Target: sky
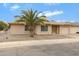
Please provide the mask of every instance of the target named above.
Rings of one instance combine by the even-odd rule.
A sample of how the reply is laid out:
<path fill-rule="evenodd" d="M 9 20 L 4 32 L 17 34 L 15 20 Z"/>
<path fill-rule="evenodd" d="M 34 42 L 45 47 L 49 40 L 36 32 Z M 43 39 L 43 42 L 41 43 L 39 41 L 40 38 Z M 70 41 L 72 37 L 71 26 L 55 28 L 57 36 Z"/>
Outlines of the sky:
<path fill-rule="evenodd" d="M 1 21 L 10 22 L 14 22 L 12 21 L 16 20 L 14 16 L 19 15 L 21 15 L 21 10 L 25 10 L 29 9 L 38 10 L 40 12 L 42 12 L 40 15 L 42 14 L 46 16 L 49 21 L 53 20 L 59 22 L 79 22 L 79 3 L 0 3 L 0 19 Z"/>

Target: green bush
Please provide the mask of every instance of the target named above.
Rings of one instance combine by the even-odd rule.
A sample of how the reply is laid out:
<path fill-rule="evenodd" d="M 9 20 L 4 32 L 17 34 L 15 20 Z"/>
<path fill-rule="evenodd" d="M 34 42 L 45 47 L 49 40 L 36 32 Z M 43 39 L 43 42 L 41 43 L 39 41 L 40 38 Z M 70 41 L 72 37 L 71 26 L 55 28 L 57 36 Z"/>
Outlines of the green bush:
<path fill-rule="evenodd" d="M 4 26 L 0 26 L 0 30 L 1 32 L 4 28 Z"/>
<path fill-rule="evenodd" d="M 5 30 L 5 31 L 9 29 L 9 24 L 6 23 L 2 21 L 0 21 L 0 32 L 1 30 Z"/>

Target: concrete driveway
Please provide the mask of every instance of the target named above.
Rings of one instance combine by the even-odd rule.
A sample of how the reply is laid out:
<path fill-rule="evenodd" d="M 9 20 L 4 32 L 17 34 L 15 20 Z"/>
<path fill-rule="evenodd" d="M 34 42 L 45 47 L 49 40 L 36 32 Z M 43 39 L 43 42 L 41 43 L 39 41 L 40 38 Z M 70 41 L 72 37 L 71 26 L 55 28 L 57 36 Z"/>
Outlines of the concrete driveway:
<path fill-rule="evenodd" d="M 62 39 L 58 40 L 37 40 L 25 41 L 21 41 L 7 42 L 1 42 L 0 45 L 0 55 L 5 56 L 79 56 L 79 39 L 66 39 L 60 40 Z"/>

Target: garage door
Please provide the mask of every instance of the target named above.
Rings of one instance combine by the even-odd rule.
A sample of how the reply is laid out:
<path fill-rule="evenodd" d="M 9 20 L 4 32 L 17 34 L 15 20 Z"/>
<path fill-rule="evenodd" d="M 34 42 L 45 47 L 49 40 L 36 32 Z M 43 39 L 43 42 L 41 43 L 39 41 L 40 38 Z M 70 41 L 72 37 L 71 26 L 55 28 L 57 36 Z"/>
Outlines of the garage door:
<path fill-rule="evenodd" d="M 72 34 L 76 34 L 76 32 L 79 32 L 79 27 L 72 27 L 71 26 L 70 31 Z"/>
<path fill-rule="evenodd" d="M 24 25 L 11 25 L 10 29 L 9 30 L 11 34 L 24 34 Z"/>
<path fill-rule="evenodd" d="M 69 27 L 65 26 L 61 26 L 60 29 L 60 33 L 63 34 L 69 34 Z"/>

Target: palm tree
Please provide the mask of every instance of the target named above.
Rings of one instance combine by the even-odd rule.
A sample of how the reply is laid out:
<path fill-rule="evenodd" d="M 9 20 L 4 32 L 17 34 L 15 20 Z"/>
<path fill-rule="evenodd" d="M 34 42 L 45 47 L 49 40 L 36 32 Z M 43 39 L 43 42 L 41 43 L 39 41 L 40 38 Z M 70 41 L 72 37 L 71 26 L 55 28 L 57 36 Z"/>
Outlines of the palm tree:
<path fill-rule="evenodd" d="M 46 22 L 45 16 L 39 16 L 40 13 L 36 10 L 33 11 L 32 9 L 27 9 L 29 10 L 22 10 L 22 15 L 20 16 L 14 16 L 17 18 L 16 22 L 23 22 L 27 25 L 28 29 L 30 32 L 30 36 L 33 37 L 34 37 L 35 31 L 34 31 L 37 24 L 39 24 L 43 25 L 44 23 L 45 20 Z"/>

